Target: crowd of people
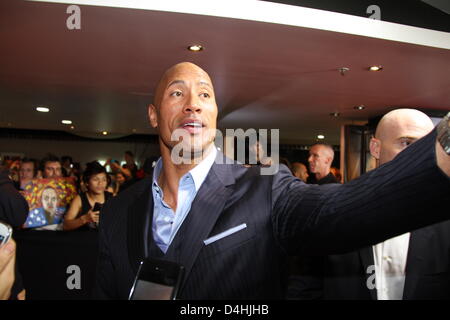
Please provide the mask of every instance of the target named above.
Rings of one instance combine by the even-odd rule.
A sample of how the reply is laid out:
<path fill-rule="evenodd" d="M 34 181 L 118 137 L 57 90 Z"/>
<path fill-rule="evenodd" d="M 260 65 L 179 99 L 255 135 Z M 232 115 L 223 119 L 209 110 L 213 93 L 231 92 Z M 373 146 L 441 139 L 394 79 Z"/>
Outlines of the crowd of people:
<path fill-rule="evenodd" d="M 83 171 L 79 163 L 73 162 L 72 156 L 63 156 L 59 158 L 55 155 L 49 154 L 39 161 L 33 158 L 11 159 L 5 159 L 0 166 L 1 170 L 7 172 L 17 190 L 23 192 L 37 179 L 68 178 L 73 182 L 76 188 L 77 194 L 64 211 L 64 217 L 62 225 L 62 231 L 77 230 L 96 229 L 99 221 L 99 211 L 105 202 L 112 197 L 116 196 L 133 184 L 151 173 L 154 163 L 145 162 L 141 169 L 137 166 L 132 151 L 125 151 L 124 156 L 125 163 L 121 166 L 118 161 L 109 159 L 102 165 L 97 161 L 93 161 L 86 164 Z M 340 170 L 331 166 L 334 154 L 330 145 L 322 144 L 312 145 L 307 165 L 299 162 L 291 162 L 285 158 L 280 158 L 280 163 L 286 165 L 294 176 L 306 183 L 315 183 L 320 184 L 334 182 L 340 182 L 340 177 L 332 173 Z M 57 192 L 49 188 L 42 192 L 40 203 L 47 215 L 46 222 L 52 224 L 50 217 L 52 209 L 56 210 Z M 320 177 L 311 181 L 308 176 Z M 261 156 L 265 153 L 261 151 Z"/>
<path fill-rule="evenodd" d="M 1 171 L 6 172 L 17 190 L 22 193 L 34 191 L 30 187 L 36 180 L 43 179 L 66 178 L 74 185 L 77 194 L 64 210 L 64 219 L 63 230 L 69 230 L 91 228 L 96 228 L 100 206 L 111 197 L 117 195 L 127 188 L 147 175 L 151 168 L 148 164 L 139 169 L 134 159 L 132 151 L 125 151 L 125 162 L 122 166 L 115 160 L 107 160 L 104 166 L 97 161 L 88 162 L 82 172 L 80 163 L 74 163 L 71 156 L 63 156 L 59 158 L 53 154 L 49 154 L 39 161 L 31 158 L 15 159 L 5 159 L 0 166 Z M 39 194 L 39 202 L 46 216 L 46 224 L 51 224 L 55 220 L 50 218 L 56 214 L 57 200 L 57 193 L 54 189 L 49 187 Z M 97 202 L 97 210 L 93 211 Z"/>
<path fill-rule="evenodd" d="M 8 171 L 9 175 L 16 185 L 19 190 L 24 190 L 26 186 L 34 179 L 64 177 L 69 177 L 73 178 L 77 186 L 78 190 L 85 191 L 85 183 L 82 178 L 83 174 L 80 163 L 73 161 L 71 156 L 63 156 L 60 158 L 50 153 L 39 161 L 32 158 L 15 159 L 5 158 L 0 166 L 4 170 Z M 144 167 L 139 171 L 134 159 L 134 154 L 130 151 L 126 151 L 124 156 L 125 164 L 121 165 L 115 160 L 108 159 L 104 166 L 108 171 L 106 173 L 110 182 L 107 186 L 114 195 L 128 186 L 137 180 L 145 177 Z"/>

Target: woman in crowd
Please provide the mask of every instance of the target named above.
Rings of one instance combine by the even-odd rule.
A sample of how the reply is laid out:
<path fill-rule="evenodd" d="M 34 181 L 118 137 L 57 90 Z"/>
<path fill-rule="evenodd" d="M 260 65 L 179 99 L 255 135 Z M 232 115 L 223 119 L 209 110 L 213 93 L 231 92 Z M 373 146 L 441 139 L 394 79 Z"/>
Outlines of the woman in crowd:
<path fill-rule="evenodd" d="M 95 204 L 98 203 L 101 207 L 112 195 L 111 193 L 106 191 L 106 189 L 109 183 L 109 176 L 108 176 L 105 168 L 97 162 L 95 161 L 88 164 L 82 178 L 87 190 L 74 198 L 68 211 L 64 219 L 63 228 L 65 230 L 73 230 L 81 228 L 85 229 L 92 228 L 96 228 L 99 221 L 99 209 L 94 210 Z"/>

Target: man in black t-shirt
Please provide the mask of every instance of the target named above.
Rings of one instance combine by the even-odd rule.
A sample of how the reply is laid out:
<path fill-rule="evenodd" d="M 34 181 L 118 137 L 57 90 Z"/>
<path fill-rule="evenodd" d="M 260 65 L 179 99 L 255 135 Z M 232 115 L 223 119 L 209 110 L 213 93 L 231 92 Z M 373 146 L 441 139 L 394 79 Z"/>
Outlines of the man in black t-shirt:
<path fill-rule="evenodd" d="M 315 184 L 319 184 L 338 183 L 338 181 L 335 177 L 330 171 L 331 166 L 334 158 L 334 153 L 333 149 L 330 145 L 324 144 L 315 144 L 310 148 L 309 155 L 308 159 L 309 167 L 311 174 L 308 179 L 306 183 Z"/>

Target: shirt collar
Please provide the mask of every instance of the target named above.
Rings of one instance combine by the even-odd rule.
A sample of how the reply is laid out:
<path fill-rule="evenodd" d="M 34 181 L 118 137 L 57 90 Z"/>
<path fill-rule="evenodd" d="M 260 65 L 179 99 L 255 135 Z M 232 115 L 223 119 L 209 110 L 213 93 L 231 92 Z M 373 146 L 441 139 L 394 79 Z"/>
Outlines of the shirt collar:
<path fill-rule="evenodd" d="M 160 191 L 157 180 L 161 172 L 162 168 L 162 158 L 160 157 L 156 163 L 155 168 L 154 166 L 152 181 L 153 181 L 152 186 L 154 191 L 156 191 L 159 195 Z"/>
<path fill-rule="evenodd" d="M 195 187 L 197 192 L 206 178 L 215 160 L 217 154 L 217 150 L 215 146 L 213 145 L 210 153 L 206 158 L 202 160 L 199 164 L 189 171 L 194 181 Z"/>
<path fill-rule="evenodd" d="M 217 155 L 217 148 L 213 145 L 211 151 L 207 157 L 203 159 L 200 163 L 183 176 L 180 180 L 187 175 L 191 175 L 192 179 L 193 179 L 196 191 L 197 192 L 206 178 L 214 162 Z M 162 158 L 160 157 L 157 162 L 154 169 L 153 174 L 153 187 L 158 186 L 157 180 L 162 170 L 163 163 L 162 162 Z"/>

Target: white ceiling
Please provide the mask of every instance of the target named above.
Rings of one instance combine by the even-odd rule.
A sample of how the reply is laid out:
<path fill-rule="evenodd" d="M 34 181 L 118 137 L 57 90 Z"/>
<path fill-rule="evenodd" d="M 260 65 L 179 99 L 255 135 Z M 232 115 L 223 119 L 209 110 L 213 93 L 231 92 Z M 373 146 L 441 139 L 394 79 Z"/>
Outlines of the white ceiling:
<path fill-rule="evenodd" d="M 318 133 L 324 134 L 328 143 L 339 144 L 340 126 L 345 123 L 359 123 L 397 107 L 409 107 L 433 110 L 450 110 L 450 34 L 405 26 L 404 31 L 410 39 L 415 33 L 426 41 L 434 37 L 445 42 L 441 47 L 431 46 L 297 26 L 229 18 L 148 10 L 89 6 L 81 6 L 81 30 L 67 30 L 66 25 L 66 4 L 3 0 L 0 4 L 0 127 L 36 129 L 65 130 L 84 135 L 101 137 L 99 132 L 106 130 L 116 136 L 137 133 L 145 134 L 152 133 L 147 122 L 146 107 L 151 101 L 153 89 L 163 71 L 179 61 L 191 61 L 198 64 L 210 73 L 214 83 L 220 111 L 220 128 L 279 128 L 282 142 L 313 143 Z M 191 53 L 185 48 L 192 43 L 201 43 L 206 49 L 199 53 Z M 367 71 L 367 67 L 374 64 L 383 65 L 383 71 L 376 73 Z M 50 106 L 51 113 L 39 113 L 34 110 L 39 105 Z M 395 29 L 398 25 L 378 21 L 374 28 L 391 26 Z M 61 123 L 62 118 L 73 120 L 75 130 Z M 344 77 L 337 71 L 341 67 L 347 67 L 351 70 Z M 366 105 L 366 110 L 357 111 L 352 108 L 361 104 Z M 341 117 L 337 119 L 328 116 L 332 112 L 341 112 Z M 369 19 L 357 18 L 353 28 Z"/>

